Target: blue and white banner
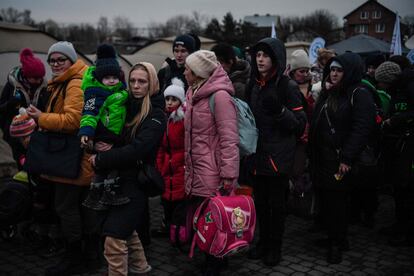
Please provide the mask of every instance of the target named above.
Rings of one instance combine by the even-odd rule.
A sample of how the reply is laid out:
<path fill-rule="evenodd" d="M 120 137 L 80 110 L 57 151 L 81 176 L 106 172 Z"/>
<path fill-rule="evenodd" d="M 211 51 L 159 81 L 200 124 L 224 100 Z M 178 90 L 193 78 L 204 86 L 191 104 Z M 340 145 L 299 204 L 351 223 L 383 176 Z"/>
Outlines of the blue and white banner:
<path fill-rule="evenodd" d="M 277 38 L 275 26 L 275 24 L 276 23 L 272 22 L 271 37 L 272 38 Z"/>
<path fill-rule="evenodd" d="M 324 48 L 325 46 L 325 41 L 324 39 L 320 37 L 316 37 L 311 44 L 309 50 L 309 56 L 310 64 L 314 64 L 316 62 L 318 55 L 318 49 L 320 48 Z"/>
<path fill-rule="evenodd" d="M 407 54 L 406 58 L 407 57 L 411 63 L 412 64 L 414 64 L 414 49 L 413 49 Z"/>
<path fill-rule="evenodd" d="M 401 55 L 402 53 L 401 39 L 400 24 L 400 20 L 397 12 L 396 14 L 396 18 L 393 33 L 391 45 L 390 52 L 392 55 Z"/>

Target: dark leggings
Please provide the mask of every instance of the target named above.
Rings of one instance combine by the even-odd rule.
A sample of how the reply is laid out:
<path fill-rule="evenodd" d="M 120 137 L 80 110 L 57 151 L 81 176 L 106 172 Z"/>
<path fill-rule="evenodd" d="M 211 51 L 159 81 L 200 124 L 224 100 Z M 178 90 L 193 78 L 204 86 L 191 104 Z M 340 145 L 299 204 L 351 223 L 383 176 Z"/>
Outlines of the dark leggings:
<path fill-rule="evenodd" d="M 269 247 L 280 251 L 282 244 L 282 238 L 285 226 L 286 208 L 286 195 L 288 188 L 288 176 L 255 176 L 254 194 L 254 198 L 260 231 L 260 242 Z"/>
<path fill-rule="evenodd" d="M 320 200 L 323 217 L 323 221 L 326 228 L 328 232 L 328 237 L 329 241 L 333 244 L 341 244 L 345 240 L 347 236 L 348 218 L 348 211 L 349 191 L 340 191 L 336 190 L 322 189 L 320 192 Z"/>

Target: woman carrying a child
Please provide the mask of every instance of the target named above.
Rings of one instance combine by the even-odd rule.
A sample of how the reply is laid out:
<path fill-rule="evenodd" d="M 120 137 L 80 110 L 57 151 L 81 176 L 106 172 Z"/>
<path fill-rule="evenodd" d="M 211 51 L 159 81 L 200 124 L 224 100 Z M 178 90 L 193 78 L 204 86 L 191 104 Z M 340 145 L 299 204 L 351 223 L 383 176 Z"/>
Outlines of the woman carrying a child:
<path fill-rule="evenodd" d="M 127 102 L 126 123 L 121 135 L 122 145 L 103 152 L 99 152 L 90 159 L 92 164 L 99 170 L 118 170 L 120 178 L 120 192 L 129 197 L 129 202 L 123 205 L 110 206 L 103 224 L 103 233 L 105 237 L 104 254 L 108 264 L 108 275 L 128 275 L 128 273 L 145 273 L 152 270 L 145 257 L 144 249 L 135 229 L 142 229 L 142 224 L 146 223 L 145 214 L 147 206 L 147 196 L 142 190 L 137 182 L 138 169 L 136 163 L 143 162 L 154 164 L 158 147 L 164 133 L 166 125 L 166 120 L 164 112 L 165 103 L 162 95 L 158 93 L 159 89 L 159 84 L 154 66 L 146 62 L 140 62 L 133 66 L 128 76 L 129 88 L 129 96 Z"/>

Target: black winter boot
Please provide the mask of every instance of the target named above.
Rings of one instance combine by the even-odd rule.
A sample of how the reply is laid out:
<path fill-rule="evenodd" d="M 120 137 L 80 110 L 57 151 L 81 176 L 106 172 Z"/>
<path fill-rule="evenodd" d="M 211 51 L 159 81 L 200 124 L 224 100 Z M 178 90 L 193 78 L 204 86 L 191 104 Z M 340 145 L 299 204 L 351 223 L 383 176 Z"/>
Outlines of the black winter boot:
<path fill-rule="evenodd" d="M 250 248 L 248 252 L 248 259 L 255 260 L 261 259 L 267 252 L 265 244 L 261 241 L 258 242 L 258 243 Z"/>
<path fill-rule="evenodd" d="M 45 276 L 63 276 L 82 273 L 84 265 L 82 259 L 82 245 L 81 241 L 76 241 L 68 244 L 68 247 L 64 255 L 60 261 L 54 266 L 47 268 L 45 272 Z"/>
<path fill-rule="evenodd" d="M 91 186 L 88 194 L 86 199 L 84 200 L 82 204 L 83 206 L 96 211 L 100 211 L 108 209 L 108 207 L 100 202 L 100 200 L 103 194 L 103 186 L 98 183 L 91 183 Z"/>
<path fill-rule="evenodd" d="M 327 262 L 331 264 L 338 264 L 342 262 L 342 252 L 339 245 L 331 245 L 330 247 L 329 245 L 327 256 Z"/>
<path fill-rule="evenodd" d="M 223 262 L 222 259 L 214 257 L 215 256 L 210 255 L 206 255 L 205 269 L 204 270 L 202 275 L 205 276 L 220 276 L 220 272 L 222 265 Z"/>
<path fill-rule="evenodd" d="M 279 264 L 281 260 L 281 250 L 278 248 L 270 248 L 262 258 L 263 263 L 267 266 L 272 267 L 273 267 Z"/>

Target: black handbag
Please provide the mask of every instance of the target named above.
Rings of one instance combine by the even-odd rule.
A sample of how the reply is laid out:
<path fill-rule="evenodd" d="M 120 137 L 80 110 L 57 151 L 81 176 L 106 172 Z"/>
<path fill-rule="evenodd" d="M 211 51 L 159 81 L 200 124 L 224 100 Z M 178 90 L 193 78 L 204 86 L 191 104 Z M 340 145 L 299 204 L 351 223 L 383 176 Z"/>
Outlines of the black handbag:
<path fill-rule="evenodd" d="M 142 162 L 138 162 L 138 173 L 137 178 L 138 184 L 141 190 L 145 192 L 149 197 L 155 197 L 161 195 L 163 191 L 164 187 L 164 180 L 160 172 L 156 169 L 154 165 Z"/>
<path fill-rule="evenodd" d="M 42 174 L 67 178 L 74 179 L 78 177 L 80 172 L 81 160 L 83 154 L 83 150 L 80 146 L 80 141 L 78 136 L 74 135 L 52 132 L 37 131 L 31 135 L 30 141 L 27 152 L 25 164 L 24 166 L 26 171 L 33 174 Z"/>

